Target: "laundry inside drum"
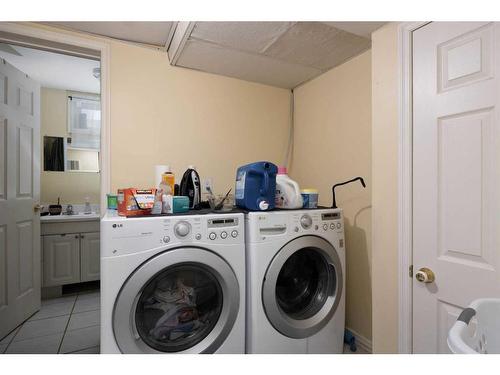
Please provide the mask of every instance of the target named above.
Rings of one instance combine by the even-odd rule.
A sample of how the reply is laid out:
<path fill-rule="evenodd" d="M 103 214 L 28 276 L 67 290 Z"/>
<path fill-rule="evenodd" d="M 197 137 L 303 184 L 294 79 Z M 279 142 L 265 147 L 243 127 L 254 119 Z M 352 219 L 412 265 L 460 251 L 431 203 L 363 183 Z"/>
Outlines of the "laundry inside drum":
<path fill-rule="evenodd" d="M 204 266 L 191 263 L 185 263 L 169 267 L 156 275 L 149 281 L 143 290 L 138 301 L 135 314 L 135 322 L 137 330 L 142 340 L 153 349 L 164 352 L 180 352 L 188 349 L 198 344 L 212 331 L 220 316 L 223 304 L 222 289 L 216 277 Z"/>

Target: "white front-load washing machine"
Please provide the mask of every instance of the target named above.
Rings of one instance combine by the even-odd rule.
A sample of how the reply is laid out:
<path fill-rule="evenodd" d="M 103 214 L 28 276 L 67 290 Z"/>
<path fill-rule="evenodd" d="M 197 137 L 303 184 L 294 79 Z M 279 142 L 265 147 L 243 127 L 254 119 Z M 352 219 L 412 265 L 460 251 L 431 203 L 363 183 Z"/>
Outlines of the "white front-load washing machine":
<path fill-rule="evenodd" d="M 246 349 L 248 353 L 342 353 L 345 321 L 345 257 L 343 216 L 341 209 L 310 209 L 287 211 L 253 212 L 246 214 L 247 288 L 247 344 Z"/>
<path fill-rule="evenodd" d="M 126 218 L 108 213 L 101 221 L 101 312 L 101 353 L 245 353 L 245 264 L 244 215 L 239 213 Z"/>

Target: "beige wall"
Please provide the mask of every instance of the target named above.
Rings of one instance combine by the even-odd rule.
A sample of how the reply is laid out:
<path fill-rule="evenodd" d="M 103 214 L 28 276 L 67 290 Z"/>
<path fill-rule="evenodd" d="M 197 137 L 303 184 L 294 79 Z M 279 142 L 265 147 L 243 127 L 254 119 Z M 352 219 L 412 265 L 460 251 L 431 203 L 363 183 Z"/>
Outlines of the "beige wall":
<path fill-rule="evenodd" d="M 396 23 L 391 23 L 372 33 L 372 106 L 373 110 L 372 121 L 372 220 L 373 224 L 372 245 L 373 256 L 372 267 L 373 333 L 373 348 L 375 353 L 396 353 L 398 349 L 398 258 L 397 250 L 398 236 L 398 117 L 398 58 L 397 47 L 398 39 Z"/>
<path fill-rule="evenodd" d="M 366 338 L 371 339 L 371 252 L 371 86 L 371 52 L 368 51 L 357 57 L 303 85 L 295 90 L 295 139 L 291 177 L 297 180 L 302 187 L 314 187 L 319 189 L 320 197 L 320 204 L 328 206 L 332 204 L 331 188 L 334 183 L 344 181 L 356 176 L 363 176 L 367 185 L 366 190 L 359 184 L 341 187 L 337 191 L 337 204 L 344 209 L 346 227 L 347 287 L 346 325 Z"/>
<path fill-rule="evenodd" d="M 100 173 L 72 172 L 57 172 L 43 171 L 43 138 L 45 135 L 50 136 L 67 137 L 67 91 L 61 90 L 46 88 L 41 88 L 41 150 L 42 154 L 41 158 L 42 162 L 40 187 L 41 185 L 41 202 L 48 203 L 55 203 L 60 196 L 62 204 L 84 204 L 86 196 L 90 198 L 91 203 L 99 203 L 100 181 Z"/>
<path fill-rule="evenodd" d="M 272 87 L 176 67 L 170 66 L 166 53 L 151 49 L 138 47 L 118 42 L 111 42 L 111 183 L 113 189 L 132 186 L 149 188 L 154 182 L 154 164 L 170 164 L 179 181 L 188 165 L 195 164 L 201 177 L 213 177 L 215 191 L 221 193 L 233 188 L 236 168 L 246 163 L 265 159 L 279 164 L 284 153 L 289 123 L 289 91 Z"/>

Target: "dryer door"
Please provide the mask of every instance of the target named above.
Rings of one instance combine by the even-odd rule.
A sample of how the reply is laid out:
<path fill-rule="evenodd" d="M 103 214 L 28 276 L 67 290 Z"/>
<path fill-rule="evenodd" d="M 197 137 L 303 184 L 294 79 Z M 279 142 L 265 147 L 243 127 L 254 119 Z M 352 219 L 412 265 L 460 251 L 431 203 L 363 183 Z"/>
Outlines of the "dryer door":
<path fill-rule="evenodd" d="M 298 339 L 308 337 L 316 333 L 327 324 L 338 307 L 342 293 L 343 281 L 341 261 L 334 247 L 324 239 L 314 236 L 304 236 L 295 239 L 288 243 L 278 252 L 269 265 L 263 284 L 262 294 L 263 304 L 267 317 L 272 325 L 285 336 Z"/>
<path fill-rule="evenodd" d="M 115 304 L 113 314 L 113 330 L 118 345 L 123 353 L 213 353 L 220 347 L 232 329 L 239 310 L 240 301 L 239 286 L 237 278 L 229 264 L 219 256 L 205 249 L 184 247 L 163 252 L 150 259 L 137 268 L 122 287 Z"/>

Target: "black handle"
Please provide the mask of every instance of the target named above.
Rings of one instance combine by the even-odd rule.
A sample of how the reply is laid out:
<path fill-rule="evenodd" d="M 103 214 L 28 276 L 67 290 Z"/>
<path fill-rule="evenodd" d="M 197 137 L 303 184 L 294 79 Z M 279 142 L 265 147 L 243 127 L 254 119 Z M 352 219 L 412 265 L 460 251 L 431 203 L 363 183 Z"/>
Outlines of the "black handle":
<path fill-rule="evenodd" d="M 467 324 L 468 325 L 471 319 L 476 315 L 476 311 L 472 308 L 465 308 L 461 313 L 457 319 L 457 321 L 461 321 Z"/>
<path fill-rule="evenodd" d="M 361 183 L 364 188 L 366 188 L 366 185 L 363 178 L 361 177 L 357 177 L 350 180 L 333 185 L 332 190 L 333 199 L 332 208 L 337 208 L 336 202 L 335 189 L 336 187 L 344 185 L 360 180 Z"/>

